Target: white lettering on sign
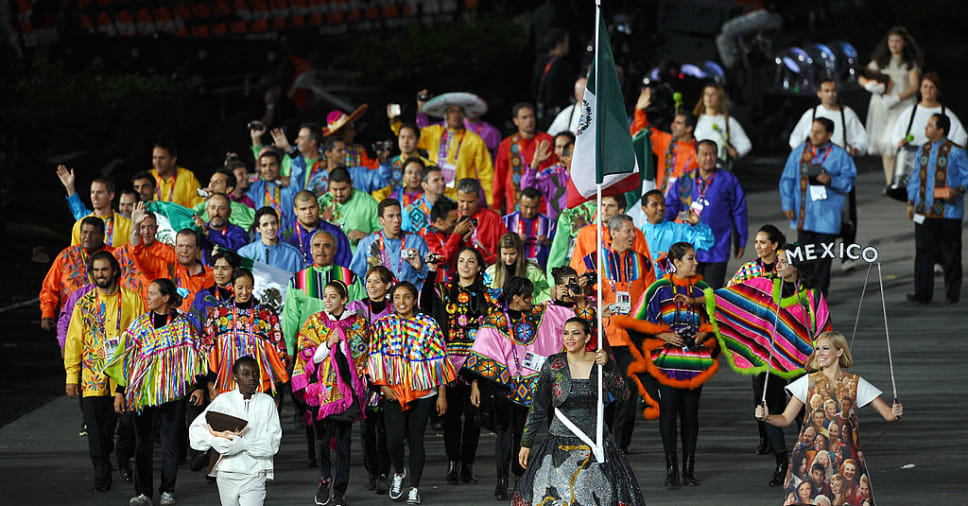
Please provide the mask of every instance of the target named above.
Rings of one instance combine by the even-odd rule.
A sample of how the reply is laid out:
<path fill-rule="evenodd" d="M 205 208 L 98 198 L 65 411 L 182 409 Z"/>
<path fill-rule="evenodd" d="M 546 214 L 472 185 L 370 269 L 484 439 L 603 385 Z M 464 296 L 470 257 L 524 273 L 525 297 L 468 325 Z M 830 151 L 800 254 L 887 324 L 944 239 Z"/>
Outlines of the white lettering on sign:
<path fill-rule="evenodd" d="M 868 263 L 875 263 L 879 257 L 879 251 L 873 246 L 862 247 L 861 245 L 854 243 L 847 244 L 843 243 L 819 243 L 817 244 L 809 244 L 798 246 L 788 253 L 791 259 L 797 261 L 812 261 L 824 259 L 846 258 L 852 260 L 856 260 L 861 259 Z"/>

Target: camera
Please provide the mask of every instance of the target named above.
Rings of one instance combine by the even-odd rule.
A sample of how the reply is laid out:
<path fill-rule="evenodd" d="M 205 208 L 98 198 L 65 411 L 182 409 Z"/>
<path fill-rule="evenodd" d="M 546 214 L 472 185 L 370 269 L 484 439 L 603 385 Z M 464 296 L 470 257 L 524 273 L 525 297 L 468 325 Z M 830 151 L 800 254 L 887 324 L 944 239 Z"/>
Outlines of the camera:
<path fill-rule="evenodd" d="M 432 95 L 428 93 L 419 93 L 416 97 L 418 101 L 424 102 L 429 101 L 432 97 Z"/>
<path fill-rule="evenodd" d="M 250 130 L 255 131 L 260 131 L 265 129 L 265 125 L 260 121 L 252 121 L 247 124 L 247 128 Z"/>
<path fill-rule="evenodd" d="M 577 295 L 582 294 L 583 290 L 581 286 L 576 279 L 572 278 L 568 281 L 567 287 L 569 294 Z"/>
<path fill-rule="evenodd" d="M 390 151 L 393 149 L 394 143 L 392 140 L 385 140 L 383 141 L 379 141 L 372 144 L 372 148 L 374 152 L 379 153 L 383 151 Z"/>
<path fill-rule="evenodd" d="M 415 250 L 411 249 L 406 252 L 406 258 L 411 259 L 415 258 L 417 254 Z"/>
<path fill-rule="evenodd" d="M 443 260 L 442 256 L 438 254 L 434 253 L 430 253 L 427 258 L 427 263 L 437 264 L 441 263 Z"/>

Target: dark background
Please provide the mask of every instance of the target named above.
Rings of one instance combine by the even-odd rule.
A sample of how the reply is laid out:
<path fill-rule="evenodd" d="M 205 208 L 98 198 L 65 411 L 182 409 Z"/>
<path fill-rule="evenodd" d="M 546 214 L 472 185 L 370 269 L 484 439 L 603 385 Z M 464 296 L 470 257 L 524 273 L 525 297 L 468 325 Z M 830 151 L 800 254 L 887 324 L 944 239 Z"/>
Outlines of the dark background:
<path fill-rule="evenodd" d="M 150 169 L 151 144 L 165 138 L 179 147 L 179 164 L 194 171 L 203 185 L 228 150 L 249 156 L 246 122 L 263 116 L 263 93 L 284 74 L 287 55 L 305 56 L 324 77 L 327 91 L 351 104 L 369 103 L 370 109 L 358 125 L 358 142 L 365 144 L 391 136 L 385 120 L 385 103 L 398 101 L 412 117 L 415 91 L 425 87 L 436 93 L 462 89 L 480 94 L 491 106 L 484 119 L 510 134 L 510 104 L 531 98 L 529 83 L 539 41 L 549 26 L 564 26 L 572 34 L 570 60 L 577 70 L 586 59 L 585 46 L 594 31 L 594 1 L 483 1 L 464 0 L 451 12 L 433 12 L 434 2 L 415 1 L 416 9 L 392 24 L 364 10 L 359 19 L 302 28 L 288 26 L 240 36 L 178 37 L 162 34 L 125 37 L 87 33 L 81 15 L 101 12 L 89 2 L 36 1 L 30 13 L 18 13 L 18 2 L 10 2 L 14 42 L 4 42 L 0 150 L 0 259 L 5 270 L 0 280 L 0 322 L 4 331 L 0 356 L 0 425 L 63 392 L 63 370 L 53 336 L 40 331 L 37 303 L 11 309 L 12 305 L 35 298 L 51 260 L 66 244 L 72 221 L 53 169 L 61 162 L 75 168 L 83 201 L 89 178 L 103 173 L 125 183 L 135 171 Z M 817 101 L 812 95 L 792 96 L 774 90 L 772 52 L 800 43 L 848 40 L 858 51 L 860 65 L 866 65 L 873 48 L 891 25 L 904 24 L 925 53 L 925 70 L 939 72 L 945 83 L 944 101 L 954 112 L 968 111 L 961 89 L 968 46 L 963 35 L 968 3 L 933 0 L 885 2 L 863 0 L 815 2 L 806 7 L 793 2 L 766 2 L 766 7 L 783 16 L 783 29 L 760 34 L 767 50 L 751 54 L 748 69 L 727 71 L 731 114 L 740 120 L 753 141 L 754 151 L 734 168 L 747 191 L 776 187 L 790 129 L 803 110 Z M 693 1 L 607 1 L 605 13 L 617 62 L 623 67 L 627 107 L 633 106 L 643 76 L 665 57 L 693 63 L 718 59 L 714 39 L 722 23 L 764 2 Z M 294 138 L 299 121 L 323 122 L 332 105 L 322 102 L 302 112 L 283 106 L 279 124 Z M 854 85 L 842 90 L 842 100 L 865 119 L 869 94 Z M 687 108 L 696 102 L 699 83 L 681 83 Z M 48 39 L 28 44 L 25 22 Z M 238 15 L 229 12 L 220 19 L 230 24 Z M 185 2 L 161 2 L 141 2 L 174 6 Z M 115 1 L 120 10 L 132 3 Z M 880 167 L 872 160 L 859 166 Z"/>

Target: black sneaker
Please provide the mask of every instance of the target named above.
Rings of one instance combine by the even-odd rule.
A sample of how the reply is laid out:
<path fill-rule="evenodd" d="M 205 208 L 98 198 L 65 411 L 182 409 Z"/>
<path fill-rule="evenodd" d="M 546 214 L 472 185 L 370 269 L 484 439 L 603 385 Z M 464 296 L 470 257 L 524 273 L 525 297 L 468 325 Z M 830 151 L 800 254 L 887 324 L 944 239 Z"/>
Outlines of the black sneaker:
<path fill-rule="evenodd" d="M 328 506 L 332 501 L 333 496 L 331 479 L 321 479 L 314 499 L 316 506 Z"/>
<path fill-rule="evenodd" d="M 388 476 L 382 472 L 378 477 L 375 483 L 375 493 L 379 495 L 386 494 L 389 489 L 389 483 Z"/>
<path fill-rule="evenodd" d="M 402 500 L 403 496 L 403 484 L 406 477 L 406 473 L 402 474 L 394 474 L 392 478 L 392 482 L 389 488 L 388 495 L 391 500 L 398 502 Z"/>
<path fill-rule="evenodd" d="M 344 494 L 338 498 L 336 498 L 334 502 L 334 506 L 345 506 L 349 505 Z"/>

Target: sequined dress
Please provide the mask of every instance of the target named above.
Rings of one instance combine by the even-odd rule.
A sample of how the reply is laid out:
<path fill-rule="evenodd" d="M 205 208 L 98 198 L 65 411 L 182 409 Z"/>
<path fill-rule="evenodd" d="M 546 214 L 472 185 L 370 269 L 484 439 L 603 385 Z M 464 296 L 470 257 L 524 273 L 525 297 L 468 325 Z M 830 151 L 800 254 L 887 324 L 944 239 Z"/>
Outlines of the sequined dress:
<path fill-rule="evenodd" d="M 606 428 L 604 436 L 605 463 L 597 463 L 589 446 L 571 432 L 558 417 L 552 414 L 552 406 L 560 410 L 573 423 L 591 438 L 595 438 L 598 367 L 594 367 L 589 379 L 572 379 L 565 354 L 561 353 L 550 357 L 543 366 L 521 445 L 532 448 L 528 468 L 519 481 L 512 499 L 512 506 L 548 504 L 566 504 L 571 506 L 608 505 L 645 505 L 641 490 L 631 467 Z M 604 368 L 603 387 L 606 402 L 628 397 L 629 392 L 615 362 L 610 360 Z M 552 417 L 547 438 L 532 447 L 536 431 L 546 423 L 548 415 Z"/>

